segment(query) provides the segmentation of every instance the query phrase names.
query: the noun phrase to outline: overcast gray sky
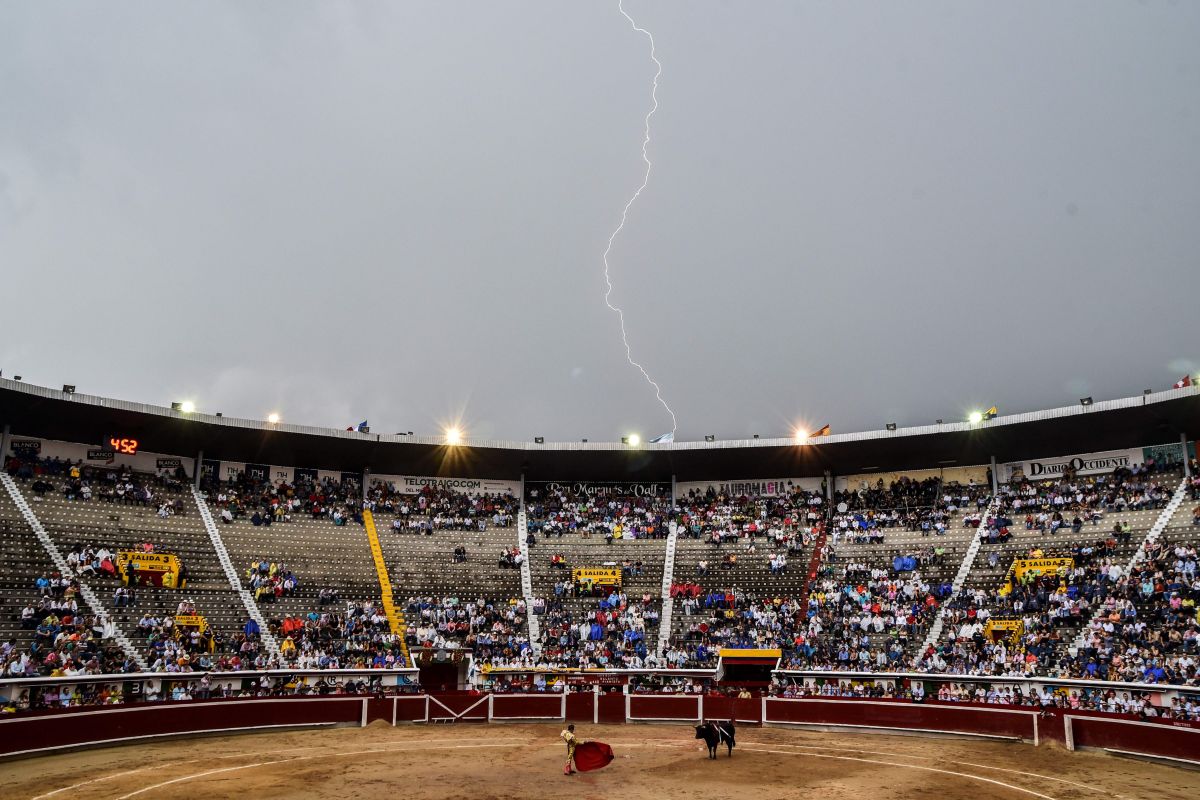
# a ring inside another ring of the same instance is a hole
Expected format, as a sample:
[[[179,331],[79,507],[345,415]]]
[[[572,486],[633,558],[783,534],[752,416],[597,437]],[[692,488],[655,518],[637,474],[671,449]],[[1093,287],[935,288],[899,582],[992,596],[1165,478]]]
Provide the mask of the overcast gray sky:
[[[646,38],[632,31],[613,2],[333,3],[0,2],[0,272],[4,278],[0,370],[33,382],[160,404],[193,397],[202,410],[342,427],[369,418],[374,431],[432,433],[459,414],[470,436],[610,440],[626,432],[663,433],[671,422],[638,372],[626,363],[615,316],[605,306],[601,252],[641,174],[640,144],[653,70]],[[663,70],[650,150],[655,169],[611,255],[614,301],[625,307],[631,344],[678,415],[681,439],[787,434],[797,422],[840,432],[951,419],[995,402],[1007,413],[1165,388],[1200,361],[1196,321],[1200,308],[1200,2],[829,3],[626,0],[626,10],[654,34]]]

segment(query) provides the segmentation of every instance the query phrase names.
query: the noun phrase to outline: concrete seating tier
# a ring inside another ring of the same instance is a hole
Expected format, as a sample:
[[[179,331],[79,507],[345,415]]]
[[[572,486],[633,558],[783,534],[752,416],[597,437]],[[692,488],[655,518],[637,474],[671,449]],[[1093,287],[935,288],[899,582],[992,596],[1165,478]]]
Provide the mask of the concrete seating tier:
[[[1014,519],[1009,531],[1012,535],[1008,542],[983,543],[964,584],[965,592],[981,590],[991,593],[1002,587],[1013,559],[1026,557],[1035,548],[1040,549],[1046,557],[1069,556],[1077,547],[1093,545],[1113,539],[1117,542],[1110,555],[1093,557],[1095,564],[1106,558],[1124,567],[1139,548],[1147,533],[1161,514],[1161,509],[1144,509],[1135,511],[1107,512],[1095,525],[1087,521],[1077,533],[1067,525],[1054,532],[1025,529],[1024,518]],[[1050,638],[1042,647],[1049,646],[1038,658],[1044,669],[1066,657],[1068,648],[1087,618],[1071,616],[1064,618],[1053,617],[1049,627],[1043,630]],[[951,611],[941,638],[943,642],[953,643],[961,628],[960,624],[952,621],[957,614]],[[1129,526],[1128,535],[1116,536],[1113,529],[1118,526]],[[992,615],[1005,616],[1005,610],[998,608],[990,608]],[[997,555],[995,567],[991,565],[992,554]]]
[[[164,518],[157,517],[156,507],[91,500],[69,500],[57,493],[48,493],[39,500],[23,485],[23,491],[42,524],[64,555],[77,544],[103,545],[113,550],[140,549],[143,542],[153,543],[157,551],[176,554],[186,569],[187,585],[182,589],[142,586],[137,589],[138,603],[135,607],[116,608],[111,597],[120,581],[108,578],[84,579],[96,592],[113,618],[132,639],[137,639],[136,621],[146,612],[161,616],[175,614],[180,600],[191,600],[213,629],[228,639],[242,629],[247,615],[238,597],[231,591],[214,549],[190,495],[183,496],[185,513]]]
[[[569,533],[562,536],[537,536],[536,544],[529,548],[530,567],[534,596],[554,597],[553,585],[559,581],[570,581],[572,568],[592,568],[610,565],[621,567],[626,560],[632,563],[642,562],[641,576],[625,575],[622,586],[631,599],[647,593],[659,598],[661,592],[666,546],[665,539],[644,538],[640,539],[613,539],[610,543],[600,536],[583,537],[577,533]],[[558,568],[551,566],[551,557],[557,553],[565,556],[566,568]]]
[[[995,589],[1001,586],[1013,559],[1025,557],[1033,548],[1065,553],[1082,544],[1090,544],[1108,539],[1117,524],[1131,526],[1129,542],[1120,542],[1114,557],[1122,564],[1132,555],[1160,514],[1160,510],[1146,510],[1104,514],[1104,519],[1095,525],[1087,522],[1077,534],[1069,527],[1060,528],[1056,533],[1025,529],[1024,523],[1016,520],[1009,530],[1012,535],[1008,542],[991,544],[985,541],[981,546],[965,584],[967,588]],[[990,556],[994,551],[999,555],[998,563],[994,568],[988,565]]]
[[[425,534],[392,531],[388,517],[377,517],[376,523],[381,546],[392,583],[396,606],[402,609],[407,598],[414,595],[457,596],[469,601],[481,597],[492,600],[507,599],[521,596],[520,568],[499,567],[501,555],[517,546],[514,528],[490,529],[484,532],[443,530]],[[454,549],[460,545],[467,549],[467,561],[454,564]]]
[[[802,592],[807,581],[807,575],[813,545],[805,545],[797,551],[771,545],[763,534],[755,538],[756,553],[746,553],[743,541],[717,545],[707,540],[680,536],[677,541],[673,580],[677,583],[695,583],[706,589],[723,589],[735,586],[752,593],[773,595],[779,593],[798,595]],[[771,552],[787,554],[787,571],[772,575],[768,567]],[[726,568],[722,562],[726,554],[736,554],[737,562],[730,568]],[[696,574],[700,561],[707,562],[707,574],[703,576]]]
[[[262,603],[264,616],[269,614],[267,609],[280,604],[283,600],[298,599],[303,602],[287,605],[304,609],[299,613],[307,613],[317,607],[317,595],[322,588],[334,588],[347,600],[378,598],[380,588],[366,533],[361,525],[352,522],[335,526],[332,521],[297,515],[290,521],[257,526],[242,517],[228,524],[217,521],[218,531],[235,567],[242,578],[250,563],[262,559],[284,565],[296,575],[299,583],[291,598],[282,598],[274,603]],[[280,615],[277,608],[269,613]]]
[[[588,644],[578,635],[578,626],[589,621],[594,612],[600,611],[601,597],[551,597],[547,598],[546,612],[539,615],[543,655],[554,663],[574,664],[575,660],[587,654]],[[603,641],[605,647],[614,653],[613,666],[627,666],[624,655],[636,660],[638,651],[652,655],[657,645],[659,620],[643,616],[649,610],[661,615],[661,603],[656,600],[644,605],[640,597],[628,596],[626,612],[606,612],[611,617],[628,619],[634,629],[642,631],[640,644],[626,643],[625,627],[618,622],[617,630],[610,632],[606,627],[603,640],[591,640],[596,647]],[[556,656],[560,647],[558,639],[551,636],[557,622],[560,627],[567,622],[576,630],[570,635],[581,639],[575,646],[564,649]],[[643,622],[639,627],[635,621],[640,617]]]
[[[33,531],[27,524],[7,492],[0,490],[0,642],[15,639],[17,651],[26,650],[33,639],[33,631],[21,630],[20,613],[30,603],[36,607],[39,597],[33,582],[43,573],[49,574],[55,571],[52,561]]]
[[[1165,541],[1191,543],[1200,541],[1200,525],[1194,524],[1194,511],[1200,505],[1200,501],[1187,496],[1169,520],[1161,536]]]

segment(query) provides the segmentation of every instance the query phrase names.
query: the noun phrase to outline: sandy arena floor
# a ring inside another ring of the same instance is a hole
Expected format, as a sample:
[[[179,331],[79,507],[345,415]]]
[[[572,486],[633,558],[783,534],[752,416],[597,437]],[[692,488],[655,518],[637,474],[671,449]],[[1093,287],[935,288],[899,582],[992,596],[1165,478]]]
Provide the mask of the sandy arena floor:
[[[344,728],[176,740],[92,750],[0,763],[0,797],[111,800],[130,798],[383,798],[402,795],[406,800],[573,797],[630,800],[747,797],[757,800],[806,797],[840,800],[934,797],[940,800],[979,800],[990,797],[1061,800],[1092,798],[1196,798],[1200,792],[1200,772],[1092,753],[1000,742],[740,728],[734,757],[710,761],[689,726],[576,726],[581,738],[607,741],[618,758],[603,770],[569,777],[561,774],[564,751],[557,725],[392,726],[376,723],[364,729]]]

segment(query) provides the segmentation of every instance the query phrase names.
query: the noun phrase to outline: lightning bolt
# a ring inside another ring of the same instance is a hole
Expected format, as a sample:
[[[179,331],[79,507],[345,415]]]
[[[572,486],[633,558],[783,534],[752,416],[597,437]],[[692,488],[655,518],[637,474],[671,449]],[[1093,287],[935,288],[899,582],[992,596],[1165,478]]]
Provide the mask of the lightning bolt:
[[[605,282],[608,287],[604,298],[606,306],[618,315],[621,333],[628,362],[639,370],[645,379],[654,389],[656,398],[670,416],[672,421],[672,435],[677,429],[677,422],[675,414],[663,397],[659,386],[640,363],[634,359],[626,330],[623,310],[611,302],[613,286],[610,274],[609,256],[616,238],[623,229],[630,209],[648,184],[652,165],[647,150],[650,140],[650,126],[651,118],[658,109],[657,90],[663,66],[656,56],[654,37],[649,31],[639,26],[623,7],[623,0],[618,0],[618,10],[629,22],[634,31],[643,34],[650,40],[650,57],[656,67],[651,90],[652,107],[645,116],[642,149],[642,157],[645,164],[645,169],[642,182],[624,206],[619,224],[609,237],[603,256]]]

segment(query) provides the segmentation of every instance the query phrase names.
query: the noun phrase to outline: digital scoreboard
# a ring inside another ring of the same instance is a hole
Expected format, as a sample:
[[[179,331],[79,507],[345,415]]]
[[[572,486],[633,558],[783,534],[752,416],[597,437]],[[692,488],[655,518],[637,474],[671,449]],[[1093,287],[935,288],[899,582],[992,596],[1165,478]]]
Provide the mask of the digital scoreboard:
[[[138,439],[126,436],[118,435],[113,435],[106,438],[102,445],[105,448],[117,454],[134,455],[139,451],[140,443]]]

